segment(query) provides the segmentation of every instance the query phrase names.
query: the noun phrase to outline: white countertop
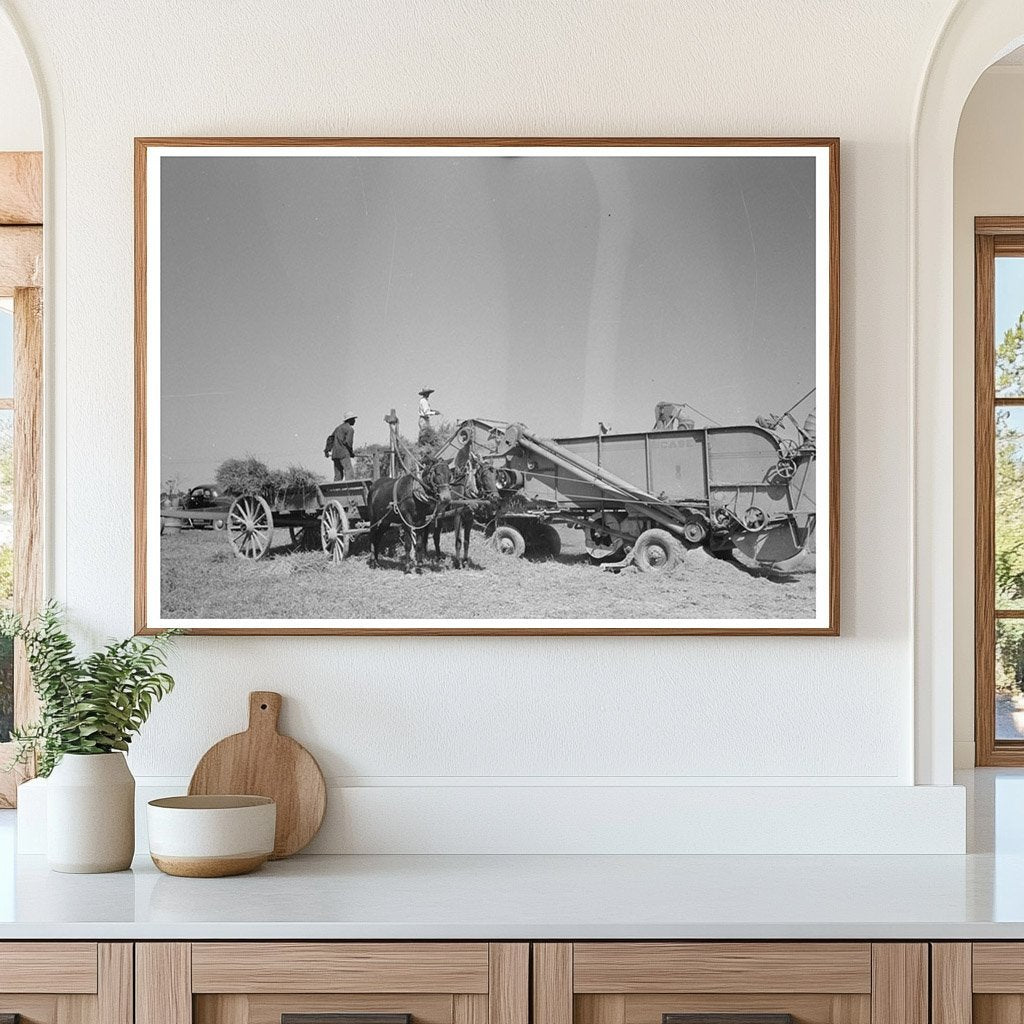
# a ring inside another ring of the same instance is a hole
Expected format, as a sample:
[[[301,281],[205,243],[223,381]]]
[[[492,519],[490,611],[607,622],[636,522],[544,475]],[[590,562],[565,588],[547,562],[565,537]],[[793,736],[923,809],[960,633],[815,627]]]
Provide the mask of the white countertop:
[[[48,870],[42,857],[21,857],[11,890],[0,890],[0,938],[211,939],[465,939],[650,938],[654,939],[903,938],[1024,938],[1024,856],[979,856],[809,857],[595,856],[591,857],[455,856],[304,857],[267,865],[258,873],[233,879],[197,880],[167,877],[139,859],[133,871],[101,876],[58,875]]]
[[[968,787],[971,854],[964,856],[310,856],[269,864],[253,875],[229,879],[192,880],[163,876],[147,858],[137,858],[133,870],[110,875],[61,875],[49,871],[42,856],[14,857],[14,812],[0,812],[0,939],[40,938],[143,939],[815,939],[1024,939],[1024,772],[977,771],[960,779]]]

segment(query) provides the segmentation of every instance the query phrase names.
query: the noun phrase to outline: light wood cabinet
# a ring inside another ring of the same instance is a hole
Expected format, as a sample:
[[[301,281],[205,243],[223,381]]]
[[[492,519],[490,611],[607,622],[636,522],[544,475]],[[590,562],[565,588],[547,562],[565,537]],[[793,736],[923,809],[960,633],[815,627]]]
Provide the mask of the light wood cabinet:
[[[538,943],[533,946],[533,1024],[789,1024],[906,1024],[929,1024],[929,950],[924,943],[649,942],[603,943]]]
[[[288,1024],[404,1024],[406,1014],[410,1024],[529,1024],[529,945],[525,943],[449,942],[352,943],[264,942],[215,942],[207,943],[139,943],[136,950],[136,1024],[281,1024],[286,1017]]]
[[[133,948],[130,943],[61,942],[0,942],[0,1017],[11,1017],[23,1024],[132,1024]]]
[[[1020,1024],[1024,1019],[1024,942],[977,942],[973,943],[937,943],[932,945],[933,983],[933,1024]]]
[[[1024,943],[715,942],[254,942],[0,942],[0,1024],[16,1013],[24,1024],[1024,1024]]]

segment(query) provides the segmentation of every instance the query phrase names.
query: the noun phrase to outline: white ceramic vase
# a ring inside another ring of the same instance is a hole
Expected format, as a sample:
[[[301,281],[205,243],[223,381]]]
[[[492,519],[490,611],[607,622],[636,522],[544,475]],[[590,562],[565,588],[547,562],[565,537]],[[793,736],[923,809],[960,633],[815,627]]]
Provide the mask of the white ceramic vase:
[[[99,873],[129,869],[134,854],[135,828],[134,817],[135,781],[121,752],[87,755],[65,754],[49,777],[47,783],[47,862],[52,870],[70,873]]]

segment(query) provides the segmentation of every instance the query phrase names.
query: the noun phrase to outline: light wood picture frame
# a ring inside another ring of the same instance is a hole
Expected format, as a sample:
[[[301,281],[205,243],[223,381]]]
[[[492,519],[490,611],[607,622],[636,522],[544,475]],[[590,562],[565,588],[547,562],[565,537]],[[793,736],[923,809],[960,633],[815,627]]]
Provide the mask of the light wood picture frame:
[[[832,138],[141,138],[135,140],[136,348],[136,629],[143,634],[174,626],[205,634],[482,635],[838,635],[839,619],[839,140]],[[417,548],[441,523],[440,556],[425,560]]]

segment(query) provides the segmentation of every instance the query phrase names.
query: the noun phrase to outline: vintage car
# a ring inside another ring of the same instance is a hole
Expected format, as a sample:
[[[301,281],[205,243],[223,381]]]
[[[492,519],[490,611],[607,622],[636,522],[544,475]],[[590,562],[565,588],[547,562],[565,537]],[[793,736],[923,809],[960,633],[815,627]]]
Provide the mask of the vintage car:
[[[161,530],[189,528],[196,529],[222,529],[225,524],[228,510],[234,498],[221,495],[214,484],[198,484],[177,497],[176,501],[171,497],[161,501]]]

